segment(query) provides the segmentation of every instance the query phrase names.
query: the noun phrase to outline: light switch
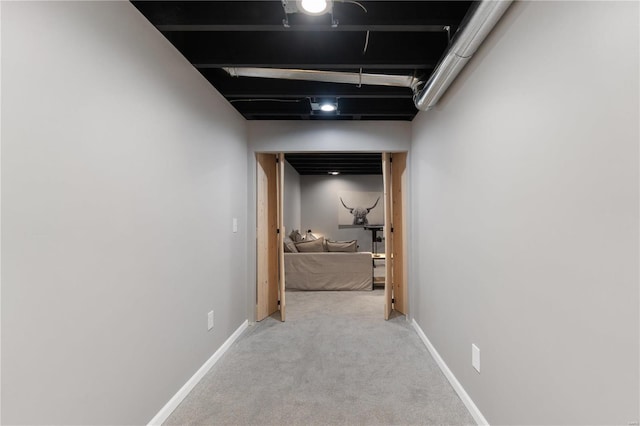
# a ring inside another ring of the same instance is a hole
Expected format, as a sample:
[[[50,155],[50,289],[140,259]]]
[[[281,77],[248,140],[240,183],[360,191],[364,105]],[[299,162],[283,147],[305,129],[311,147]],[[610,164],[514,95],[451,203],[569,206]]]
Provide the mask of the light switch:
[[[232,229],[233,233],[237,233],[238,231],[238,220],[237,218],[233,218],[232,225]]]

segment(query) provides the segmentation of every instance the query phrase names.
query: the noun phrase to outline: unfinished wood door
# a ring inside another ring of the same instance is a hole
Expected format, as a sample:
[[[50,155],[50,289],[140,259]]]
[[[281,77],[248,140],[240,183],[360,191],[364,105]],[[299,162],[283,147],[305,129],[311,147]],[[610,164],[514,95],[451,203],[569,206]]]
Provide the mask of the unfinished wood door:
[[[393,306],[392,302],[393,294],[393,288],[392,284],[393,279],[392,272],[392,267],[390,267],[392,257],[391,230],[391,181],[390,154],[383,152],[382,157],[384,204],[384,228],[385,250],[385,277],[384,300],[384,316],[385,320],[389,319]]]
[[[286,312],[285,283],[284,254],[284,239],[286,234],[284,227],[284,157],[284,153],[277,154],[277,204],[278,234],[277,245],[279,284],[279,305],[281,321],[285,322]]]
[[[400,313],[406,314],[407,310],[407,266],[405,250],[406,234],[407,229],[405,217],[406,195],[406,153],[392,153],[390,165],[391,173],[391,248],[392,252],[391,261],[386,263],[392,268],[393,309]]]
[[[266,154],[256,153],[257,173],[256,189],[257,193],[257,222],[256,237],[257,251],[256,255],[257,265],[256,314],[256,320],[260,321],[277,311],[278,307],[279,280],[278,237],[277,231],[278,227],[277,178],[277,156],[273,154]]]

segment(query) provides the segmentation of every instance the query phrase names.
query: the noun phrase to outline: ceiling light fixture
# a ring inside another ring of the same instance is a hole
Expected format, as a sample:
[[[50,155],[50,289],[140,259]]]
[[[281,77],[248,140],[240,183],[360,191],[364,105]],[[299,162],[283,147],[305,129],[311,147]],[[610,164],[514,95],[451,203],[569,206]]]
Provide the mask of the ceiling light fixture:
[[[336,107],[335,103],[325,103],[320,105],[320,110],[324,112],[332,112],[336,111],[337,107]]]
[[[337,20],[333,18],[333,0],[281,0],[285,15],[283,22],[284,28],[290,28],[289,19],[288,15],[300,12],[301,13],[312,16],[319,16],[327,14],[331,15],[331,26],[335,28],[338,24]]]
[[[325,99],[316,99],[312,98],[311,100],[310,98],[311,112],[312,115],[324,115],[339,114],[338,107],[338,102],[336,98]]]
[[[338,175],[341,173],[338,171],[329,171],[328,174],[332,175],[336,176],[334,175]]]
[[[300,0],[301,11],[313,16],[325,14],[330,10],[331,2],[326,0]]]

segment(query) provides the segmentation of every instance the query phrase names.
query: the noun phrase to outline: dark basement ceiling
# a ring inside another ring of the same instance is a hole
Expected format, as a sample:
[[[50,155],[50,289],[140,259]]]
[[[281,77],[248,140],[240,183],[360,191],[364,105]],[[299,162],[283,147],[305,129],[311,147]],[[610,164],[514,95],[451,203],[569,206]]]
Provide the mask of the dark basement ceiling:
[[[382,157],[380,153],[291,153],[285,155],[286,161],[293,166],[300,175],[326,175],[333,171],[339,171],[341,175],[382,175]]]
[[[450,38],[454,35],[472,4],[466,1],[359,1],[368,11],[350,1],[334,1],[333,17],[339,24],[332,28],[330,15],[313,17],[298,13],[288,15],[289,29],[282,24],[285,15],[281,0],[241,1],[131,1],[134,5],[247,120],[412,120],[417,113],[410,88],[345,84],[229,76],[221,67],[257,67],[356,72],[415,76],[426,80],[448,47]],[[339,113],[312,113],[309,101],[327,98],[337,98]]]

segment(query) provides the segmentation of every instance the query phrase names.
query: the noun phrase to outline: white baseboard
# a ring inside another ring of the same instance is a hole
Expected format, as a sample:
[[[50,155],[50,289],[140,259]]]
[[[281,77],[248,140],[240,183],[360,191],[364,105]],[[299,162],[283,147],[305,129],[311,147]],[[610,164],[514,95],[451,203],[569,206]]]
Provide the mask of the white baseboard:
[[[478,425],[490,425],[457,379],[427,337],[414,318],[412,324],[415,330],[442,371]]]
[[[154,417],[147,425],[151,426],[161,425],[165,421],[196,385],[216,363],[237,339],[248,326],[248,322],[246,319],[238,328],[220,347],[196,372],[167,403]]]

